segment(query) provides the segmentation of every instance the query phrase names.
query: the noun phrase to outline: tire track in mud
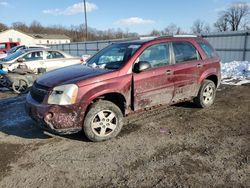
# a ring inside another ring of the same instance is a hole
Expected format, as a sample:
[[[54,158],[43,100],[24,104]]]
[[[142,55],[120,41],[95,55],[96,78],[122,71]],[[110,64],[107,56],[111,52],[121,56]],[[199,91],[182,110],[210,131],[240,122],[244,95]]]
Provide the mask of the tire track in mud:
[[[17,161],[17,160],[21,155],[24,149],[23,150],[23,145],[19,144],[1,143],[0,144],[0,177],[0,181],[11,172],[11,163],[13,163]]]

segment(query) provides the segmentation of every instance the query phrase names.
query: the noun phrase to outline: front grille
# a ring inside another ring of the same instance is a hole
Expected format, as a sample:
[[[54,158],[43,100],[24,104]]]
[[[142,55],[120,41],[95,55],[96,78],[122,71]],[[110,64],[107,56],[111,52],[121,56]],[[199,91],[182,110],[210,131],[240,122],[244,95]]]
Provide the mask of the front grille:
[[[40,103],[42,103],[45,97],[48,93],[49,87],[44,86],[39,84],[35,82],[34,82],[33,86],[31,88],[30,93],[33,99]]]

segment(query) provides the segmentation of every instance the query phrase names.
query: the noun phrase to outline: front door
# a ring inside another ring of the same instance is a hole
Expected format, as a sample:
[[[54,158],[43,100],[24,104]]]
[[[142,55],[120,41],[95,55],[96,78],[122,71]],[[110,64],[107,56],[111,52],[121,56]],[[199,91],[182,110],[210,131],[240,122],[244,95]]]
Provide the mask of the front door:
[[[134,93],[134,106],[135,110],[143,109],[146,108],[162,104],[167,104],[172,100],[174,88],[174,84],[172,82],[173,71],[171,67],[171,61],[170,44],[166,43],[159,44],[153,45],[145,49],[142,53],[137,59],[135,63],[142,61],[148,62],[152,67],[139,73],[133,73]]]
[[[28,53],[21,58],[24,58],[25,62],[24,62],[28,69],[32,71],[37,73],[39,67],[40,68],[45,68],[44,66],[43,51],[33,51],[29,53]]]

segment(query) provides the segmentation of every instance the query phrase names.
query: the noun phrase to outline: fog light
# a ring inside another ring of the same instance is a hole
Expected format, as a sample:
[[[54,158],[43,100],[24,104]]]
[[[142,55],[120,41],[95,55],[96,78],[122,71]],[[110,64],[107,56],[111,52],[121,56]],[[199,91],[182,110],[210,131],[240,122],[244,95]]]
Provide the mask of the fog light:
[[[54,116],[55,115],[51,112],[49,112],[46,116],[45,118],[49,120],[53,118]]]

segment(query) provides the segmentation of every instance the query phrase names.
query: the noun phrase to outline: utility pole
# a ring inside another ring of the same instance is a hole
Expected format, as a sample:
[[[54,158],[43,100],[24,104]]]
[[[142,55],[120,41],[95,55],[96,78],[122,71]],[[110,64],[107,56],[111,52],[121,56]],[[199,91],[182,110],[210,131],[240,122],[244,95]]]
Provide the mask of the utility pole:
[[[85,40],[88,40],[88,32],[87,19],[86,5],[86,1],[84,0],[83,1],[84,5],[84,9],[85,21],[85,29],[86,33],[85,36]]]

